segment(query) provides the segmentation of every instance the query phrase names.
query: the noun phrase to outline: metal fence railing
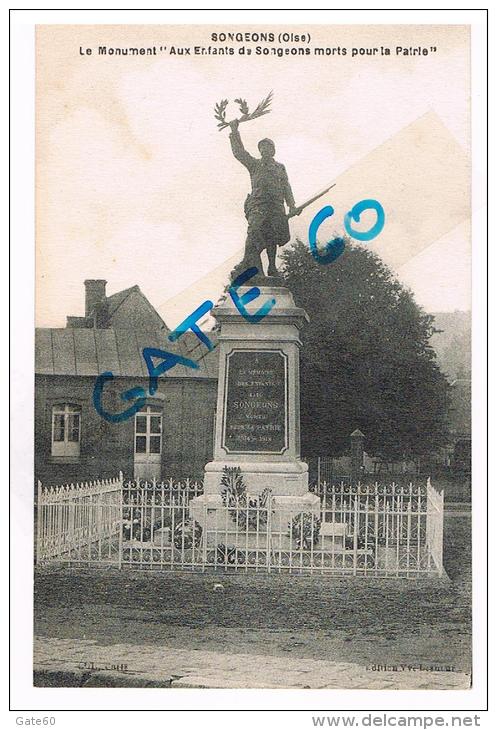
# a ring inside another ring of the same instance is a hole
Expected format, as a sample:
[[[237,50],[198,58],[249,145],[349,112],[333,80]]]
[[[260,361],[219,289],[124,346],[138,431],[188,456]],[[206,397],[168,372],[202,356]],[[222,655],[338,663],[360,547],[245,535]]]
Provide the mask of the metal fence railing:
[[[321,500],[315,507],[284,506],[267,489],[261,494],[246,494],[209,500],[193,500],[204,493],[200,482],[167,480],[162,482],[124,481],[121,474],[117,479],[56,487],[38,487],[37,564],[64,563],[70,565],[107,565],[154,569],[216,571],[313,573],[394,577],[412,577],[443,573],[443,494],[436,491],[429,481],[424,485],[320,483],[312,487]]]
[[[444,491],[439,492],[432,487],[430,478],[428,478],[427,485],[427,515],[426,520],[427,524],[426,531],[426,539],[428,550],[439,574],[443,573],[443,527],[444,505]]]
[[[55,559],[62,560],[76,558],[80,561],[91,561],[96,555],[100,561],[114,558],[121,531],[122,519],[122,494],[123,478],[121,473],[118,478],[44,488],[38,481],[36,533],[36,561],[40,563]]]

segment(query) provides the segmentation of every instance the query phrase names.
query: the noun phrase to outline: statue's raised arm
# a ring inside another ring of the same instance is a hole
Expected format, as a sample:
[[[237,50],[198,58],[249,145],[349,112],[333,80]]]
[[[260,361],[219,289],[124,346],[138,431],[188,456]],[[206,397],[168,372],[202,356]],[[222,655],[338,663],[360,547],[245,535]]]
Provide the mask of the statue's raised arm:
[[[243,144],[238,128],[239,124],[238,120],[234,120],[228,124],[230,125],[231,131],[229,136],[232,150],[234,157],[250,171],[253,168],[257,161],[253,156],[248,153]]]

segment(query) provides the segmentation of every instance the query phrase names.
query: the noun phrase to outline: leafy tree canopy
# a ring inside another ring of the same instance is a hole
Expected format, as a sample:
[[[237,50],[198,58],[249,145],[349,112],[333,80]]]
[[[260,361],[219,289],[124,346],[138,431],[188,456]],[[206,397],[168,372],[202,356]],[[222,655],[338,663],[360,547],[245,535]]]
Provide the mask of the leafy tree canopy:
[[[400,284],[381,260],[364,245],[356,245],[347,240],[343,255],[326,266],[317,262],[303,242],[297,241],[282,253],[282,274],[298,305],[306,309],[311,321],[302,331],[301,372],[301,411],[302,453],[307,456],[344,454],[348,452],[351,432],[358,428],[365,434],[367,453],[391,460],[425,454],[446,441],[447,427],[446,419],[449,386],[438,366],[429,339],[434,330],[432,316],[425,313],[415,302],[411,292]]]

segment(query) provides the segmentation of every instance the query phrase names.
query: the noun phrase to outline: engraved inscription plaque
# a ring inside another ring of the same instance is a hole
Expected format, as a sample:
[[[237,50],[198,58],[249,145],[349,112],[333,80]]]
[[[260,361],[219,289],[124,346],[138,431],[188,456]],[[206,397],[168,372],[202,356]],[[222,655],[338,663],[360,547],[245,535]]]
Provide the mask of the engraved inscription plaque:
[[[287,447],[286,355],[279,351],[252,351],[245,350],[231,352],[227,359],[227,379],[223,441],[223,445],[228,453],[266,453],[281,454]]]

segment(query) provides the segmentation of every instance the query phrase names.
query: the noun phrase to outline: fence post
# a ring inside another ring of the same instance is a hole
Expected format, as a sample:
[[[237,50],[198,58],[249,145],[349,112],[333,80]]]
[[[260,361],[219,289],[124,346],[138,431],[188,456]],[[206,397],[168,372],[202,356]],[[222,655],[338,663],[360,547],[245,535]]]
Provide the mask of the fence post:
[[[123,535],[124,513],[124,506],[123,483],[123,474],[121,470],[119,473],[119,501],[120,499],[119,511],[120,517],[119,521],[118,550],[118,568],[120,571],[122,567],[123,549]]]
[[[266,557],[266,562],[267,572],[270,573],[271,571],[272,547],[272,523],[271,519],[272,511],[272,495],[270,495],[266,504],[267,514],[266,528],[267,532]],[[245,558],[246,562],[248,561],[247,555]]]
[[[353,545],[353,576],[357,575],[357,561],[358,539],[359,520],[358,501],[357,495],[354,500],[354,522]]]
[[[205,501],[202,506],[203,514],[203,519],[202,542],[203,540],[202,549],[202,572],[205,572],[207,563],[208,547],[208,521],[207,502]],[[216,553],[213,560],[216,561]]]
[[[439,532],[438,536],[439,544],[439,559],[438,574],[441,578],[443,574],[443,545],[444,523],[444,490],[441,490],[440,495],[440,500],[439,504],[440,508],[439,527]]]
[[[41,545],[42,523],[42,511],[41,504],[42,486],[42,482],[38,479],[37,488],[37,527],[36,550],[36,564],[39,564],[41,562],[40,555]]]

